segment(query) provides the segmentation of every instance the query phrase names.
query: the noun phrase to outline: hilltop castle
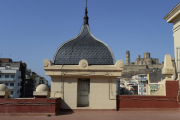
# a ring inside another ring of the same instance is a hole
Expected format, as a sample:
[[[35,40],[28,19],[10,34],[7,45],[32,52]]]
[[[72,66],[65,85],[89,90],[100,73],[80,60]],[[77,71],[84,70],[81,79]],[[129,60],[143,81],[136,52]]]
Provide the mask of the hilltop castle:
[[[161,69],[163,68],[163,64],[159,64],[159,59],[157,58],[152,58],[151,59],[150,54],[149,52],[145,52],[144,54],[144,58],[141,58],[141,57],[139,54],[138,57],[135,62],[134,64],[134,62],[130,63],[130,51],[126,51],[126,65],[124,65],[124,69],[122,70],[127,71],[138,71],[143,70],[156,68]]]
[[[157,58],[152,58],[150,57],[150,53],[149,52],[145,52],[144,54],[144,58],[141,58],[141,56],[139,54],[138,57],[136,60],[135,65],[148,65],[159,64],[159,59]],[[126,65],[130,65],[130,52],[128,51],[126,51]]]

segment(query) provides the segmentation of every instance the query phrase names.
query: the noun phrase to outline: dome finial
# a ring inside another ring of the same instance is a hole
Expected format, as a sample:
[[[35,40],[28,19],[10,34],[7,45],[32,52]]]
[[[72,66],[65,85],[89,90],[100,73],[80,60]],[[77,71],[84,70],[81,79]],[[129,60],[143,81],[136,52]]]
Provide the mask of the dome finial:
[[[88,22],[89,16],[88,18],[87,12],[88,14],[87,7],[87,0],[86,1],[86,6],[84,19],[84,26],[85,24],[89,25]]]

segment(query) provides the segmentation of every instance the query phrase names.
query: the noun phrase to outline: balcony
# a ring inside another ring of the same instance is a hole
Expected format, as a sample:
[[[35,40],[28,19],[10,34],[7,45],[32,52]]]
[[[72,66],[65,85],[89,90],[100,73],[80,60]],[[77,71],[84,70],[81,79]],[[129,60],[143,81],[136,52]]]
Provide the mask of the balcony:
[[[143,78],[139,77],[139,80],[143,80],[141,81],[146,80],[147,80],[147,78]]]
[[[150,92],[155,92],[159,90],[161,88],[162,84],[157,84],[159,83],[155,84],[151,84],[153,83],[149,84],[150,88]]]
[[[14,90],[14,86],[7,86],[9,90]]]
[[[140,82],[139,87],[145,87],[145,84],[141,83]]]
[[[140,89],[139,92],[143,92],[145,91]]]
[[[15,78],[0,78],[0,81],[3,82],[14,82],[15,80]]]

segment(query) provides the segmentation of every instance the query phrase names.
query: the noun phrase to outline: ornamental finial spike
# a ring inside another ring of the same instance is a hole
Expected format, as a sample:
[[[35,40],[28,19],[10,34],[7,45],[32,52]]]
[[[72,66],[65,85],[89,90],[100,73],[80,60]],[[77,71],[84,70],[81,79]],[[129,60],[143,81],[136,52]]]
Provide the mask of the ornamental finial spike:
[[[86,6],[84,19],[84,25],[89,25],[88,20],[89,18],[87,14],[88,13],[87,8],[87,0],[86,1]]]

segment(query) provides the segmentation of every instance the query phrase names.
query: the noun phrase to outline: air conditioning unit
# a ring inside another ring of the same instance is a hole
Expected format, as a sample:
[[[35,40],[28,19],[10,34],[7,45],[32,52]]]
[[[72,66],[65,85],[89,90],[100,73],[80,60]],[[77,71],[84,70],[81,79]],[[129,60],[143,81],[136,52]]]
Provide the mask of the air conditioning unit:
[[[5,69],[10,69],[10,64],[6,64],[5,67]]]

